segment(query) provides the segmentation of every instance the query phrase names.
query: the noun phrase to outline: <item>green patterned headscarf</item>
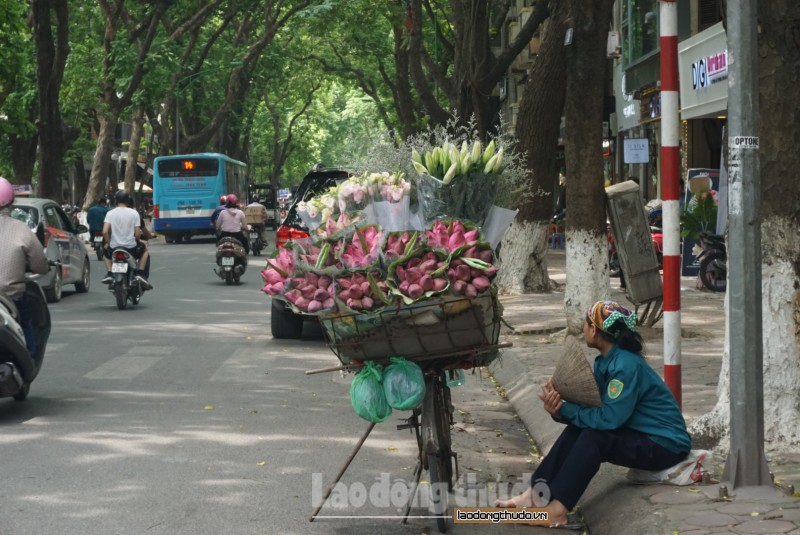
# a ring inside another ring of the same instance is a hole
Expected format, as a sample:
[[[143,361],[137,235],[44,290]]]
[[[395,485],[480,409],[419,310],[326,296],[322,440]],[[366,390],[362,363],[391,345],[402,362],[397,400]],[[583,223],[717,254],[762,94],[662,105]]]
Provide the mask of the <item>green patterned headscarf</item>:
[[[617,319],[622,319],[629,330],[636,333],[636,327],[637,315],[613,301],[599,301],[587,310],[587,317],[596,328],[609,334],[615,338],[619,338],[619,329],[611,330]]]

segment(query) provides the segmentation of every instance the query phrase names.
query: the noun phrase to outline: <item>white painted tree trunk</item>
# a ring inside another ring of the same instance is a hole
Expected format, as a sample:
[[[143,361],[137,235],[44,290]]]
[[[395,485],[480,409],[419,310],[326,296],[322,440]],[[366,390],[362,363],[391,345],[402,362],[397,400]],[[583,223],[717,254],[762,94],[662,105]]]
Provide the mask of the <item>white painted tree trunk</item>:
[[[581,336],[587,308],[600,299],[608,298],[610,289],[609,276],[607,261],[608,255],[606,236],[581,229],[575,229],[567,231],[566,249],[566,276],[567,284],[565,294],[565,308],[567,319],[567,336]]]
[[[501,266],[496,279],[496,284],[501,291],[512,293],[550,292],[551,287],[547,270],[546,255],[548,245],[546,238],[548,226],[542,223],[523,221],[519,222],[515,221],[504,236],[501,248]]]
[[[791,261],[780,258],[774,258],[762,264],[763,367],[764,373],[764,429],[766,450],[797,450],[800,446],[800,388],[800,279]],[[690,430],[692,434],[718,442],[717,449],[727,451],[729,447],[730,401],[729,339],[728,307],[726,298],[726,349],[723,359],[717,391],[718,400],[715,408],[692,424]],[[787,221],[784,225],[773,221],[762,224],[762,235],[772,240],[783,240],[784,244],[770,243],[770,249],[781,251],[786,258],[797,259],[800,255],[800,237],[797,230]]]

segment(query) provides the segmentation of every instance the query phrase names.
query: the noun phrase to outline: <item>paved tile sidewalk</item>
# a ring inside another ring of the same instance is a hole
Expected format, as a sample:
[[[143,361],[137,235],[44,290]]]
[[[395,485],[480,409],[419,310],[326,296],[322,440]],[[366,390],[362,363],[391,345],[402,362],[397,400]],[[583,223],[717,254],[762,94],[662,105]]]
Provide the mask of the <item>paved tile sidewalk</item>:
[[[718,484],[684,487],[660,485],[640,486],[629,484],[625,478],[626,469],[604,464],[581,501],[579,507],[593,535],[612,533],[660,534],[765,533],[800,535],[800,500],[788,496],[777,488],[737,489],[727,501],[720,499]],[[565,322],[563,308],[564,292],[557,290],[549,294],[531,294],[502,297],[505,320],[511,328],[504,326],[502,338],[515,344],[490,369],[543,453],[547,452],[563,427],[553,421],[542,408],[537,396],[540,386],[552,373],[559,355]],[[725,326],[724,295],[698,289],[693,277],[683,277],[681,290],[682,328],[682,372],[683,412],[689,422],[711,410],[717,402],[716,389],[723,355]],[[800,455],[774,455],[769,466],[778,482],[800,486]],[[647,345],[647,361],[661,374],[663,367],[663,329],[660,320],[651,328],[644,328],[642,333]],[[551,279],[561,284],[565,283],[565,250],[551,250],[547,258]],[[618,280],[612,279],[611,298],[632,307],[618,286]],[[721,459],[716,459],[715,473],[722,473]],[[593,350],[587,349],[587,356],[593,358]]]

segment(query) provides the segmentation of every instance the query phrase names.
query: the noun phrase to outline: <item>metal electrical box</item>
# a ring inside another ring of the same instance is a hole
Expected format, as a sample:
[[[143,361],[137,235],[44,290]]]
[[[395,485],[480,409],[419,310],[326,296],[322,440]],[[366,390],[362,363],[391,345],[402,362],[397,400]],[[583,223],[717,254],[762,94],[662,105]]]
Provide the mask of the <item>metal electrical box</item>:
[[[662,298],[662,280],[649,226],[642,203],[639,185],[631,180],[606,188],[607,211],[616,243],[621,268],[626,280],[626,294],[633,304],[638,305]]]

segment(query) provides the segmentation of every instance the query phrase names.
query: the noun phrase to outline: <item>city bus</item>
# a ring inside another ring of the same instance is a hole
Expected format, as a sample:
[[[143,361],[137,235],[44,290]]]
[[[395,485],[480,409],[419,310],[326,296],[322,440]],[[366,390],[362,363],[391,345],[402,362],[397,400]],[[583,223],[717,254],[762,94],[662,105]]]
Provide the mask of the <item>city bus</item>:
[[[211,217],[214,211],[220,204],[220,197],[231,193],[237,195],[241,203],[246,204],[247,183],[246,168],[244,163],[216,153],[165,156],[156,158],[154,163],[153,192],[153,229],[163,235],[167,243],[186,241],[193,235],[213,235],[215,231],[211,224]]]

